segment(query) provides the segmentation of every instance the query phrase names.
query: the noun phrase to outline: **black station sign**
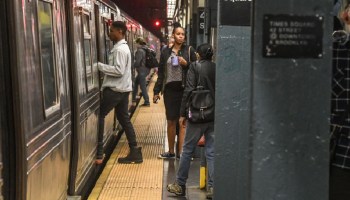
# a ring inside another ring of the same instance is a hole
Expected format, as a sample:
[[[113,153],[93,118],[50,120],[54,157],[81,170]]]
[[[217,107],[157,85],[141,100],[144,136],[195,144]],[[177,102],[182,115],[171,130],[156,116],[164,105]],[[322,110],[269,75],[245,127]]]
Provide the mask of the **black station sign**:
[[[220,3],[221,7],[220,12],[220,23],[221,25],[242,26],[250,26],[251,5],[252,0],[222,0]]]
[[[204,7],[199,7],[198,10],[198,18],[199,18],[198,20],[199,24],[198,23],[199,27],[198,25],[199,29],[199,34],[204,34],[205,24],[205,15],[206,15]]]
[[[323,17],[319,16],[305,16],[283,15],[264,15],[263,20],[263,57],[272,58],[320,58],[324,55],[322,54],[323,48],[322,44],[323,32]]]

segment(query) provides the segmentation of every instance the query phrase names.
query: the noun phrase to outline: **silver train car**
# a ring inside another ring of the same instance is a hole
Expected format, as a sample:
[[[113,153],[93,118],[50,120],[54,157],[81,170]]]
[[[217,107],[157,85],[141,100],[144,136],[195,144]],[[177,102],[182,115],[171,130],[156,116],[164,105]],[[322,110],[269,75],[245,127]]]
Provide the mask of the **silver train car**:
[[[96,66],[98,61],[106,63],[109,50],[114,46],[108,37],[109,28],[112,21],[121,20],[127,24],[128,29],[126,38],[132,52],[136,51],[134,40],[138,37],[148,38],[152,45],[159,47],[159,39],[143,28],[140,24],[118,8],[112,1],[105,0],[3,0],[0,3],[0,96],[0,169],[0,184],[1,188],[0,199],[37,200],[57,200],[66,199],[71,196],[81,196],[84,200],[87,192],[95,180],[101,167],[95,164],[95,158],[97,142],[98,115],[100,102],[100,93],[101,77]],[[118,126],[113,111],[106,117],[104,137],[104,144],[106,152],[110,151],[118,141]]]

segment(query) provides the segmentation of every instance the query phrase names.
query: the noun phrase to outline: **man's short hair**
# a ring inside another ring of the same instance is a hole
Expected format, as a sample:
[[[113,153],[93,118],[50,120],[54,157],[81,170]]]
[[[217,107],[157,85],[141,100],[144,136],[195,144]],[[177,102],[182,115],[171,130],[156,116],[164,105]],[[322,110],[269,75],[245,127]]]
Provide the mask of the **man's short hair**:
[[[126,24],[122,21],[114,21],[112,24],[112,26],[113,28],[122,30],[123,35],[127,34],[126,33],[127,28]]]

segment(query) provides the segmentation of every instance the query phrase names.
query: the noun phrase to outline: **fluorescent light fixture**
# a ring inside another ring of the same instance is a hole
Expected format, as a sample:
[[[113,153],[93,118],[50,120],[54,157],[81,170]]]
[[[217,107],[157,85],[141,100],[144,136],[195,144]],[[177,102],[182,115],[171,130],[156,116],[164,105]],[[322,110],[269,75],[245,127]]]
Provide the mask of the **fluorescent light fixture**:
[[[167,0],[167,18],[173,18],[176,4],[176,0]]]

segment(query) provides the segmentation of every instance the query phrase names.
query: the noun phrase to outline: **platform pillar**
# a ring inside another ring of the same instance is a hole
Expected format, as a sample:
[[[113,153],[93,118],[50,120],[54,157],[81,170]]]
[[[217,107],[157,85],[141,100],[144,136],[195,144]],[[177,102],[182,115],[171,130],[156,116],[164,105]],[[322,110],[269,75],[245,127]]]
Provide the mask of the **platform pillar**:
[[[281,1],[272,0],[258,1],[233,1],[219,0],[218,13],[219,24],[218,31],[216,87],[215,156],[215,174],[214,199],[253,200],[289,199],[306,200],[328,200],[328,165],[330,103],[331,89],[331,46],[332,18],[331,13],[333,1],[322,0],[316,1],[289,0]]]

